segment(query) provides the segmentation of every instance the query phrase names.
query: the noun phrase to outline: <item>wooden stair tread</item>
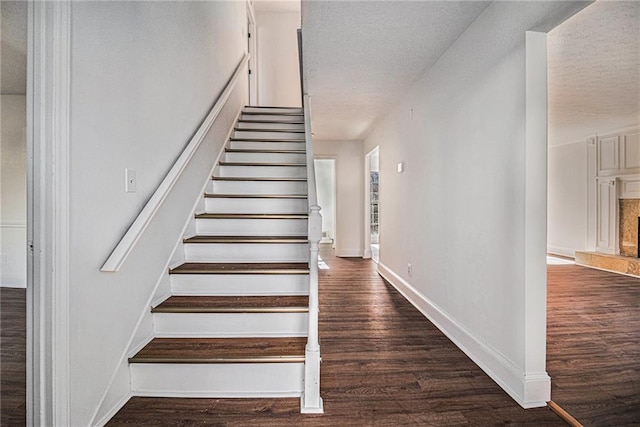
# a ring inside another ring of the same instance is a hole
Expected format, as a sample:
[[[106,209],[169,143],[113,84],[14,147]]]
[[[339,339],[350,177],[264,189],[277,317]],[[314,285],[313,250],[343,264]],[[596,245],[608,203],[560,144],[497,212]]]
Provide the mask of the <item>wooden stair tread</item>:
[[[292,313],[294,312],[299,313],[308,312],[308,296],[171,296],[156,307],[152,308],[152,312],[159,313]]]
[[[170,274],[309,274],[309,268],[307,263],[202,263],[188,262],[169,270]]]
[[[218,181],[247,181],[270,182],[306,182],[308,178],[294,177],[240,177],[227,177],[213,176],[211,180]]]
[[[282,129],[264,128],[260,128],[250,129],[234,127],[234,131],[240,131],[261,132],[273,132],[294,133],[303,133],[306,131],[303,129]]]
[[[275,199],[279,198],[284,199],[307,199],[307,195],[303,194],[246,194],[227,194],[209,193],[205,193],[205,198],[245,198],[268,199]]]
[[[155,338],[150,342],[134,356],[128,359],[130,363],[254,363],[304,362],[306,337],[279,337],[277,338]]]
[[[255,167],[253,166],[262,167],[306,167],[306,163],[268,163],[246,162],[232,162],[220,161],[218,166],[248,166]]]
[[[184,243],[200,243],[204,244],[209,243],[281,243],[283,244],[288,243],[308,243],[308,236],[219,236],[197,235],[184,239]]]
[[[262,142],[266,143],[273,142],[277,143],[284,142],[293,142],[302,146],[305,146],[305,139],[296,139],[290,138],[292,139],[280,138],[229,138],[229,141],[234,142]]]
[[[308,214],[272,214],[250,213],[200,213],[195,216],[198,219],[308,219]]]
[[[231,153],[263,153],[286,154],[304,154],[307,153],[303,150],[286,150],[254,149],[232,149],[228,148],[224,151]]]
[[[292,116],[303,117],[305,113],[301,112],[290,112],[264,111],[243,111],[242,114],[247,115],[264,115],[285,116]]]
[[[303,125],[304,121],[282,120],[268,120],[246,119],[240,119],[239,118],[238,123],[250,123],[271,124],[275,124],[273,123],[282,124],[294,124]],[[243,128],[243,130],[247,130],[245,129]]]

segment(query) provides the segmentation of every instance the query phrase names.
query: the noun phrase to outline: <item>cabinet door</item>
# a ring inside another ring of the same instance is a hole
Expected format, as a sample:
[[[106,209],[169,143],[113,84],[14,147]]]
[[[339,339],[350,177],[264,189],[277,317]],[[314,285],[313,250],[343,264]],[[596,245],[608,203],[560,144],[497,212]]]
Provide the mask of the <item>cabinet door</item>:
[[[621,157],[621,168],[623,173],[627,174],[636,173],[640,173],[640,133],[629,133],[622,136],[620,153]]]
[[[617,254],[617,235],[618,231],[617,220],[618,213],[617,198],[617,183],[615,179],[597,179],[597,251],[612,254]]]
[[[619,136],[616,136],[601,138],[597,141],[597,170],[598,176],[608,176],[617,174],[620,168],[619,157]]]

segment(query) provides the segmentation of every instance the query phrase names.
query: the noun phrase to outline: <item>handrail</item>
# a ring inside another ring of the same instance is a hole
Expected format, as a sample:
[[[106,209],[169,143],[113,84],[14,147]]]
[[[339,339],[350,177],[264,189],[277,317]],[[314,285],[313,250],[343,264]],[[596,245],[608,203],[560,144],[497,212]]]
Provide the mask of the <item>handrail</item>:
[[[309,255],[309,313],[307,342],[305,350],[305,376],[304,391],[301,401],[301,413],[323,413],[323,403],[320,394],[320,350],[318,328],[319,300],[318,273],[318,265],[319,243],[322,237],[322,217],[320,213],[321,209],[317,202],[317,194],[314,161],[313,140],[310,109],[310,97],[304,90],[302,51],[302,32],[298,29],[298,49],[299,53],[302,102],[305,132],[308,203],[309,214],[308,223]]]
[[[144,232],[196,152],[233,91],[240,76],[243,68],[249,59],[249,55],[245,53],[244,57],[239,62],[231,78],[197,131],[177,159],[167,174],[131,225],[120,241],[113,250],[100,270],[104,272],[115,272],[119,270],[141,237]]]

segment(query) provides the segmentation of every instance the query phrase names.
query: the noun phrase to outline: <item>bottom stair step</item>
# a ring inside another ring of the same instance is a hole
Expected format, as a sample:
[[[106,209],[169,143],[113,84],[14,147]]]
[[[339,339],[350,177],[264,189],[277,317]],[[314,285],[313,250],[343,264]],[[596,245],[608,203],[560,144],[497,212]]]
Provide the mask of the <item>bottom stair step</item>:
[[[181,397],[299,397],[303,391],[305,338],[299,338],[260,338],[168,339],[156,338],[129,360],[130,364],[132,392],[134,396]]]
[[[152,309],[152,313],[279,313],[308,312],[308,296],[172,296],[160,304]]]
[[[305,354],[306,337],[288,337],[284,338],[155,338],[134,356],[129,359],[129,363],[172,363],[176,364],[195,363],[265,363],[304,362]]]

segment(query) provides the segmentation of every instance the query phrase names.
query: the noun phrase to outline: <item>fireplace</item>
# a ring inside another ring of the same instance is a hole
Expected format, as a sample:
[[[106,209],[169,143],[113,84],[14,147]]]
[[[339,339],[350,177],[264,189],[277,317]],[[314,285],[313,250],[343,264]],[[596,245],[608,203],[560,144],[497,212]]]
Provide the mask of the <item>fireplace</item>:
[[[640,199],[619,199],[619,251],[620,255],[629,257],[640,258],[640,234],[639,230],[640,220]]]

